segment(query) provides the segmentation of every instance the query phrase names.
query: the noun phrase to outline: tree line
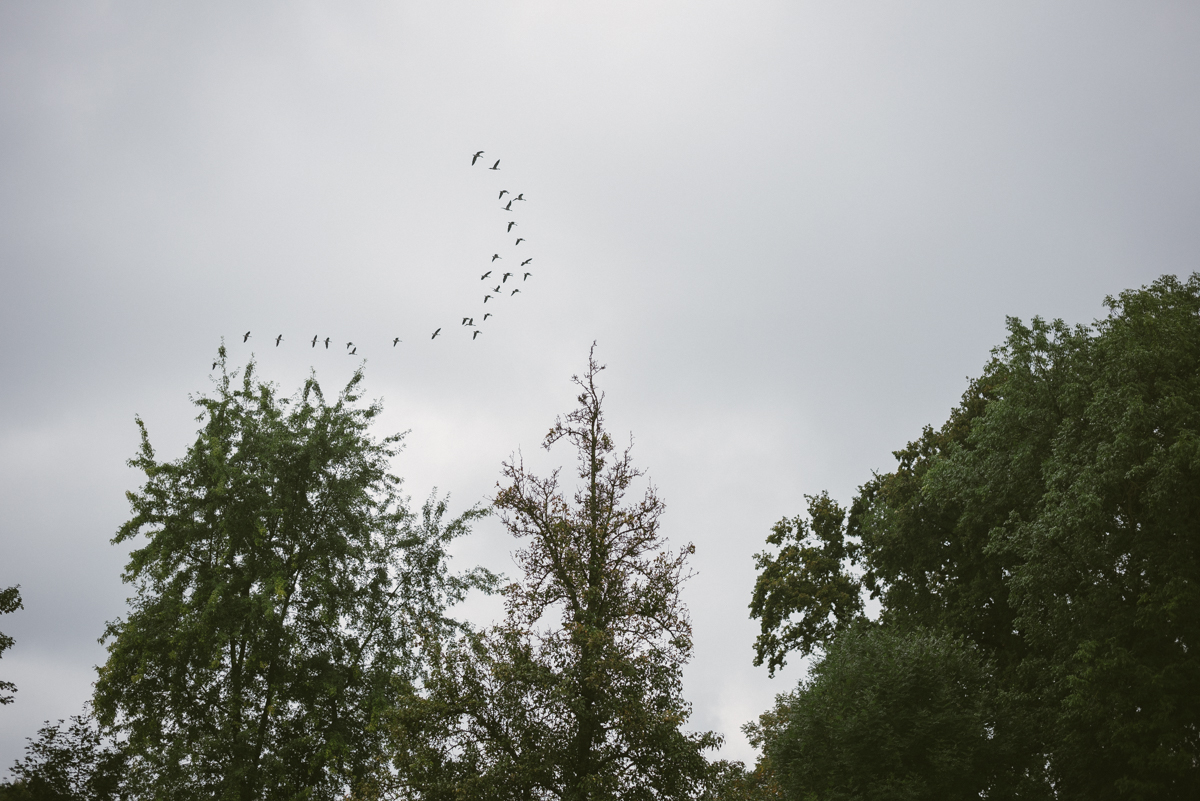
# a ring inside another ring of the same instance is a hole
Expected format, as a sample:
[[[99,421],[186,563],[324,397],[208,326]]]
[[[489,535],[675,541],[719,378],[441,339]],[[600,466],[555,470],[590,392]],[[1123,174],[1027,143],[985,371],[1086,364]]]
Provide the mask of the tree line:
[[[181,459],[160,462],[140,419],[141,446],[132,463],[145,478],[114,541],[136,544],[122,578],[135,590],[125,616],[108,624],[92,700],[79,716],[40,729],[0,790],[0,799],[413,799],[417,801],[683,801],[809,801],[813,799],[1191,799],[1200,790],[1200,273],[1183,280],[1170,276],[1107,300],[1108,315],[1091,326],[1009,319],[1008,334],[947,420],[896,452],[896,469],[870,477],[845,507],[825,493],[808,496],[806,512],[775,523],[757,560],[749,614],[760,626],[753,659],[773,674],[791,658],[806,661],[806,677],[744,730],[761,755],[753,766],[709,758],[721,735],[690,731],[680,672],[692,653],[691,623],[681,595],[692,545],[672,548],[658,528],[664,504],[606,427],[596,360],[577,378],[578,405],[553,423],[543,445],[568,444],[576,456],[574,480],[536,475],[510,458],[491,502],[455,515],[436,492],[414,511],[390,465],[404,438],[371,434],[381,406],[363,400],[361,372],[328,401],[314,377],[287,398],[247,367],[230,371],[222,349],[214,391],[196,398],[201,428]],[[495,514],[518,543],[516,579],[482,569],[451,571],[446,548],[485,514]],[[472,591],[501,593],[506,609],[499,623],[478,628],[452,617],[453,607]],[[0,613],[21,607],[16,587],[0,591]],[[0,704],[16,688],[0,682]]]

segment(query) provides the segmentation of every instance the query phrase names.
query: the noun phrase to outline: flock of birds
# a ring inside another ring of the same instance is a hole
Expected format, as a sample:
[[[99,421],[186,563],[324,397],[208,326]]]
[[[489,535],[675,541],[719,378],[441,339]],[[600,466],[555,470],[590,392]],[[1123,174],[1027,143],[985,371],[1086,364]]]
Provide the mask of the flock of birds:
[[[484,284],[479,325],[474,314],[463,316],[458,328],[466,330],[473,342],[483,333],[482,324],[495,315],[496,304],[488,306],[489,301],[498,301],[503,298],[511,298],[521,293],[521,287],[534,273],[528,269],[533,257],[523,258],[525,251],[519,250],[509,257],[514,266],[510,269],[507,265],[497,268],[495,262],[505,259],[499,252],[493,253],[488,263],[490,268],[479,277]],[[523,193],[513,193],[506,189],[501,189],[497,199],[505,204],[500,209],[510,214],[518,212],[514,204],[527,201]],[[333,338],[314,335],[309,346],[315,350],[321,343],[327,351],[330,347]],[[509,239],[518,223],[515,219],[509,219],[503,224],[505,233]],[[351,356],[357,355],[357,345],[351,340],[344,345],[345,352]],[[480,149],[471,156],[470,166],[475,167],[486,152]],[[522,236],[517,236],[511,248],[518,248],[527,240]],[[430,340],[437,339],[444,331],[444,326],[433,331]],[[284,340],[283,333],[274,337],[275,347],[279,347]],[[500,160],[496,159],[488,171],[500,171]],[[390,341],[393,348],[402,343],[402,339],[397,336]],[[243,343],[247,343],[253,332],[248,330],[242,336]],[[489,279],[497,281],[495,286],[490,286]],[[511,278],[514,284],[507,284]]]

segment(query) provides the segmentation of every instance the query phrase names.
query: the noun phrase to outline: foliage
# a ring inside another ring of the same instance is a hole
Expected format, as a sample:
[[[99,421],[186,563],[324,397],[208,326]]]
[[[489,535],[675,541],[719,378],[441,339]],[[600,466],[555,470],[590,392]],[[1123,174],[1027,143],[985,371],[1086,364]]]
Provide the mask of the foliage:
[[[30,738],[24,759],[14,764],[11,771],[14,780],[0,785],[0,801],[115,801],[129,797],[130,782],[127,776],[128,765],[122,747],[104,734],[90,715],[72,716],[66,725],[60,720],[57,725],[46,724],[38,731],[36,739]]]
[[[409,511],[388,465],[400,446],[402,434],[376,441],[367,430],[381,407],[361,404],[359,372],[331,404],[312,378],[294,398],[280,398],[272,385],[256,382],[251,362],[238,387],[226,369],[223,347],[215,394],[196,398],[202,428],[181,460],[157,461],[143,423],[141,451],[131,463],[147,476],[142,490],[128,495],[134,514],[113,540],[124,543],[144,534],[149,540],[133,552],[123,578],[137,587],[128,615],[107,627],[108,660],[99,670],[94,702],[100,722],[124,734],[130,758],[151,778],[146,797],[248,799],[343,797],[347,789],[371,781],[386,753],[383,717],[409,693],[423,668],[419,643],[446,635],[455,625],[443,612],[473,585],[487,584],[486,574],[450,575],[444,549],[478,511],[444,523],[445,503],[430,498],[419,520]]]
[[[823,493],[819,496],[806,496],[811,523],[801,517],[785,518],[776,523],[766,542],[779,548],[778,553],[763,552],[755,555],[757,577],[750,606],[752,618],[761,619],[761,632],[755,643],[755,665],[761,665],[766,659],[770,675],[785,664],[786,653],[794,650],[806,655],[831,638],[833,634],[860,618],[862,613],[862,593],[860,583],[846,568],[857,557],[858,545],[847,538],[844,510]]]
[[[578,408],[554,424],[543,443],[547,449],[564,439],[576,448],[581,485],[569,503],[555,470],[547,479],[532,475],[518,459],[503,465],[505,483],[493,502],[508,530],[526,545],[515,555],[524,577],[506,588],[506,622],[447,651],[440,670],[431,675],[428,713],[409,716],[410,746],[400,764],[425,766],[423,774],[410,773],[413,788],[424,797],[559,799],[564,801],[678,799],[695,797],[712,772],[702,752],[718,743],[716,735],[682,732],[691,709],[681,696],[681,668],[692,650],[690,623],[679,593],[692,545],[670,552],[658,528],[663,505],[651,485],[636,503],[624,499],[642,472],[633,466],[629,449],[618,455],[604,425],[603,398],[594,381],[602,368],[590,357],[586,375],[573,378],[580,389]]]
[[[1195,724],[1200,714],[1200,395],[1200,273],[1182,281],[1171,276],[1107,300],[1109,315],[1091,327],[1009,319],[1009,334],[941,429],[926,428],[919,439],[897,453],[898,468],[863,485],[844,526],[850,542],[840,569],[830,565],[801,577],[831,587],[810,589],[789,576],[799,599],[844,591],[836,578],[860,567],[865,588],[882,603],[881,624],[890,631],[941,631],[978,646],[994,666],[994,685],[1004,694],[1007,719],[998,733],[1013,788],[1065,798],[1180,799],[1200,796],[1200,743]],[[825,605],[782,602],[763,627],[783,649],[825,645],[840,638]],[[812,635],[788,640],[786,626]]]
[[[23,608],[23,605],[19,590],[19,585],[0,589],[0,614],[7,614]],[[15,684],[9,681],[0,680],[0,706],[12,703],[16,688]],[[12,637],[0,632],[0,656],[15,643]]]
[[[766,755],[787,798],[836,801],[897,799],[906,801],[978,798],[989,786],[991,733],[996,725],[987,692],[988,668],[975,649],[947,636],[923,633],[905,634],[870,626],[860,626],[839,635],[796,693],[780,697],[773,713],[777,736],[766,738]]]

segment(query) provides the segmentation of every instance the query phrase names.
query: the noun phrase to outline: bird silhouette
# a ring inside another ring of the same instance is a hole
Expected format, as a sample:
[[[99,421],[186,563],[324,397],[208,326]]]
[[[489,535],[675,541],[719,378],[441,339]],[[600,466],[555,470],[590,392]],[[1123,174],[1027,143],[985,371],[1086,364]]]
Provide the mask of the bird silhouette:
[[[500,293],[501,289],[500,285],[497,285],[492,291],[498,294]]]
[[[353,346],[355,344],[351,342],[347,342],[346,346],[345,346],[347,349]]]
[[[519,287],[518,289],[514,289],[510,294],[510,296],[513,295],[518,294],[516,293],[520,292]]]
[[[519,245],[525,239],[521,238],[518,238],[514,244],[514,246]]]
[[[487,296],[486,294],[483,301],[486,305],[486,302],[493,296],[489,294]]]
[[[492,316],[492,314],[490,313],[485,313],[483,319],[485,322],[488,317]]]
[[[471,165],[473,166],[479,158],[483,155],[484,151],[481,150],[475,153],[472,158]]]
[[[431,337],[431,340],[435,338],[439,334],[442,329],[440,327],[434,331]]]
[[[530,263],[533,260],[532,257],[522,262],[520,266],[525,266]]]
[[[493,254],[491,261],[494,262],[494,261],[503,258],[498,254]]]
[[[210,369],[214,370],[217,368],[218,364],[217,360],[212,363],[212,368]]]
[[[281,333],[280,335],[278,335],[275,342],[276,346],[277,347],[278,347],[283,337]]]
[[[530,272],[525,272],[523,277],[523,281],[525,280],[533,274]]]
[[[513,273],[506,272],[505,274],[504,272],[502,279],[502,283],[506,282],[508,277],[512,277]]]
[[[352,355],[350,356],[356,355],[357,349],[356,347],[350,351],[348,355]]]
[[[522,193],[517,196],[517,197],[513,199],[519,201],[523,201],[527,200],[523,197],[523,193]]]
[[[483,332],[477,330],[473,333],[472,337],[472,341],[479,335]]]
[[[244,344],[247,341],[251,333],[252,332],[248,331],[244,334],[243,340]]]
[[[313,339],[312,340],[312,347],[314,348],[318,341],[318,335],[314,335]]]
[[[508,190],[501,190],[499,194],[498,199],[502,199],[505,194],[509,194]]]
[[[511,221],[507,223],[507,228],[506,232],[511,232],[511,228],[517,225],[516,221]]]
[[[462,320],[461,325],[465,326],[466,325],[467,325],[470,318],[466,317],[465,316]]]
[[[506,205],[504,208],[505,211],[512,211],[511,205],[512,207],[512,201],[510,200]]]
[[[401,340],[397,337],[393,339],[393,347],[395,347]]]
[[[488,168],[491,170],[499,170],[498,166],[501,160],[497,160],[492,167]]]
[[[330,337],[326,337],[324,341],[325,348],[328,349],[331,339]]]
[[[482,275],[480,280],[486,280],[492,273],[493,272],[489,270],[489,271]]]

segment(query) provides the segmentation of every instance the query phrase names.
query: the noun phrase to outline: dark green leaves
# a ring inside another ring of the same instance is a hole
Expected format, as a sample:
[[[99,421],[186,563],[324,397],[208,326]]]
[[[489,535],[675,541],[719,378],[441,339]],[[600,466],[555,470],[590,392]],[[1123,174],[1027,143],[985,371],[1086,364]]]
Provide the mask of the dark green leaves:
[[[280,398],[272,385],[255,382],[251,364],[238,386],[223,372],[214,394],[196,399],[201,427],[193,444],[179,461],[157,462],[144,428],[140,454],[131,462],[147,476],[142,489],[129,495],[133,516],[118,532],[117,541],[147,538],[131,555],[125,575],[136,591],[126,618],[111,623],[105,635],[109,656],[97,680],[95,706],[101,722],[126,734],[130,754],[153,780],[151,798],[333,798],[367,782],[387,761],[386,738],[380,722],[410,691],[424,669],[422,643],[445,635],[456,626],[443,612],[471,586],[488,583],[486,574],[452,577],[445,568],[445,544],[466,529],[466,519],[444,523],[445,503],[431,498],[419,520],[410,513],[388,464],[399,450],[400,436],[375,440],[368,430],[381,408],[361,402],[359,373],[331,404],[312,379],[293,398]]]
[[[860,581],[848,572],[858,552],[858,546],[847,539],[844,510],[823,493],[819,496],[808,496],[809,522],[800,517],[784,519],[775,524],[766,542],[780,549],[776,554],[762,552],[755,556],[758,574],[750,606],[751,617],[761,619],[761,632],[755,643],[755,665],[766,663],[771,674],[785,663],[786,654],[792,651],[809,654],[861,615],[862,599]]]
[[[18,585],[0,590],[0,614],[7,614],[15,611],[23,607]],[[13,700],[13,694],[16,690],[15,684],[11,682],[0,680],[0,705],[10,704]],[[14,644],[13,638],[0,632],[0,656]]]

